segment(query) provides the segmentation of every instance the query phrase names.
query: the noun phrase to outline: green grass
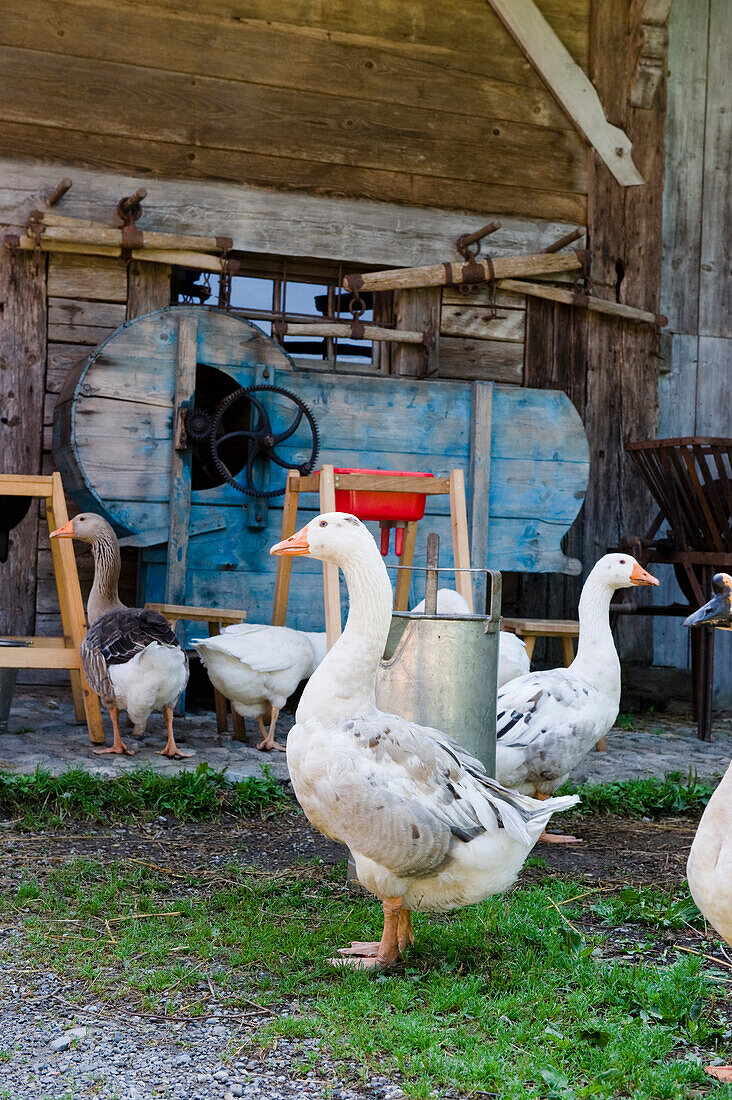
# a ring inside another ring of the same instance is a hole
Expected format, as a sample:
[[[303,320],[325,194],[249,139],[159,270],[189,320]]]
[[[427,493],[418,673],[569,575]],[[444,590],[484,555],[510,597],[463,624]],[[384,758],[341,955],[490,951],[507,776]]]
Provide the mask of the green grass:
[[[230,864],[213,878],[173,877],[140,865],[75,861],[55,871],[42,883],[27,877],[4,902],[3,923],[23,923],[22,949],[27,958],[84,983],[83,1000],[90,996],[140,1010],[193,1015],[204,1012],[209,978],[219,1001],[251,1011],[251,1000],[273,1010],[254,1038],[262,1046],[278,1035],[295,1039],[317,1037],[336,1062],[355,1060],[365,1081],[371,1073],[402,1073],[406,1093],[421,1100],[452,1087],[467,1095],[494,1094],[505,1100],[631,1097],[635,1100],[683,1100],[703,1085],[705,1095],[730,1096],[723,1086],[710,1085],[698,1060],[732,1053],[715,1005],[729,987],[703,969],[703,959],[670,951],[661,965],[645,964],[640,952],[620,962],[602,958],[614,920],[642,923],[684,901],[681,894],[666,899],[656,890],[610,896],[562,879],[531,885],[444,918],[415,917],[417,943],[400,971],[377,976],[333,970],[326,961],[335,946],[380,934],[378,903],[345,889],[344,868],[300,867],[288,872],[268,873]],[[574,925],[583,916],[600,922],[601,931],[585,939]],[[305,1051],[291,1071],[306,1070],[309,1055]]]
[[[690,773],[685,779],[680,772],[671,772],[663,780],[653,777],[602,784],[574,785],[568,782],[557,794],[578,793],[581,799],[580,805],[569,813],[614,813],[626,816],[654,816],[677,813],[701,813],[708,802],[717,784],[713,780],[700,779]]]
[[[41,769],[28,776],[0,771],[0,818],[16,820],[22,828],[36,829],[74,819],[110,823],[126,821],[131,817],[151,817],[171,815],[181,822],[214,818],[225,812],[247,816],[273,811],[290,801],[284,789],[265,765],[260,776],[234,782],[202,762],[195,770],[183,770],[168,776],[158,774],[149,768],[136,769],[113,779],[90,774],[79,768],[70,769],[56,777]]]

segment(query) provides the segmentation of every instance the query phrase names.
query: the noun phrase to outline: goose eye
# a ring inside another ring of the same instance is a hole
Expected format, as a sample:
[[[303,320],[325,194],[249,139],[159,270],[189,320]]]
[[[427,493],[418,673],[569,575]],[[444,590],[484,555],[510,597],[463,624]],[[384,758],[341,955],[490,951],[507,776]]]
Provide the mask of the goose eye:
[[[323,520],[322,520],[319,525],[321,527],[327,527],[327,521]]]
[[[625,565],[626,563],[625,559],[621,559],[620,562],[620,564]]]

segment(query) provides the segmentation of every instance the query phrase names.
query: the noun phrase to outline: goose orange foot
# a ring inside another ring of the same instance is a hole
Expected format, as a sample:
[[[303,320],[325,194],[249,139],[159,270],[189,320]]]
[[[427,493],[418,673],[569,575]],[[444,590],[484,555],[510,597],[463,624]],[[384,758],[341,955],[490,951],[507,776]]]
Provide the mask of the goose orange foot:
[[[544,832],[539,836],[539,841],[548,843],[561,844],[582,843],[582,839],[571,835],[557,834]]]
[[[163,711],[167,728],[167,741],[165,747],[157,752],[158,755],[162,755],[172,759],[186,759],[196,754],[181,751],[176,744],[173,733],[173,711],[171,706],[164,706]]]
[[[262,740],[257,744],[257,749],[261,751],[270,751],[274,750],[279,751],[286,752],[286,746],[278,741],[274,739],[274,731],[279,714],[279,708],[272,707],[271,714],[270,728],[266,731],[261,714],[257,717],[262,736]]]
[[[110,714],[113,730],[113,742],[112,746],[101,749],[93,749],[95,755],[116,754],[134,755],[134,752],[128,748],[122,740],[119,729],[119,708],[110,708]]]
[[[348,966],[356,969],[373,970],[382,970],[392,966],[401,960],[401,950],[413,943],[414,939],[408,910],[403,909],[401,898],[388,898],[383,900],[384,928],[381,941],[362,942],[354,941],[350,947],[338,949],[339,957],[330,959],[331,965],[338,967]]]

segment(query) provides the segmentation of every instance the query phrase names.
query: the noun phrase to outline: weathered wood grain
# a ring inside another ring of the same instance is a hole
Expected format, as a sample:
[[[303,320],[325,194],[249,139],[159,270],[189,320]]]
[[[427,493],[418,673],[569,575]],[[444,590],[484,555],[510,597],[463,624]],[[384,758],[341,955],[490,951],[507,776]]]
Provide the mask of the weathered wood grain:
[[[439,362],[439,344],[441,301],[441,291],[437,288],[397,291],[394,296],[394,307],[397,329],[414,329],[432,335],[433,343],[429,348],[414,346],[398,345],[393,349],[391,359],[393,374],[412,377],[427,377],[437,373]]]
[[[125,265],[120,262],[94,257],[85,257],[59,254],[50,256],[48,260],[48,297],[103,301],[108,302],[125,302],[127,295],[127,281]]]
[[[663,195],[663,252],[661,310],[668,317],[670,331],[680,333],[698,333],[701,236],[701,209],[703,189],[704,131],[709,23],[709,0],[674,0],[669,18],[668,103],[665,138],[665,181]]]
[[[125,56],[131,64],[153,69],[160,68],[205,77],[211,74],[212,23],[216,42],[217,76],[228,80],[260,82],[274,87],[341,96],[345,87],[365,103],[391,104],[515,120],[530,124],[568,128],[568,121],[490,14],[472,5],[471,25],[483,48],[473,41],[460,51],[437,45],[438,21],[424,20],[422,41],[400,42],[363,36],[360,25],[346,22],[335,35],[315,29],[311,12],[302,27],[279,19],[233,18],[221,10],[206,16],[182,18],[180,12],[165,12],[151,5],[135,9],[135,32]],[[117,43],[127,36],[129,13],[124,7],[100,2],[89,4],[29,0],[21,7],[8,11],[0,33],[4,44],[68,56],[82,54],[95,61],[117,61]],[[580,26],[564,21],[563,32],[586,54],[586,3],[574,5]],[[471,81],[471,96],[455,99],[455,81]],[[501,48],[484,48],[497,35]],[[454,20],[462,18],[456,9]]]
[[[477,339],[506,340],[510,342],[523,343],[525,332],[525,309],[500,309],[496,317],[491,317],[489,310],[485,307],[443,305],[441,314],[440,331],[442,335],[469,337]]]
[[[491,451],[492,433],[493,386],[489,383],[477,382],[473,384],[469,483],[471,487],[469,517],[470,532],[471,564],[473,568],[485,569],[490,512]],[[485,614],[487,598],[487,578],[485,574],[479,573],[472,576],[472,588],[474,596],[474,609],[477,614]]]
[[[481,380],[521,384],[523,373],[523,345],[502,340],[475,339],[456,337],[441,337],[440,344],[439,373],[441,377]]]
[[[704,141],[703,195],[701,223],[699,334],[703,337],[732,337],[732,262],[730,258],[730,242],[732,238],[732,204],[730,200],[729,185],[732,174],[732,114],[730,110],[732,61],[732,0],[710,0],[709,19],[709,49]]]
[[[40,474],[46,347],[46,273],[44,259],[37,266],[34,257],[17,253],[14,257],[3,247],[0,251],[0,300],[3,304],[3,320],[0,331],[0,472],[10,474]],[[36,583],[36,549],[38,533],[38,504],[33,502],[27,516],[11,533],[8,561],[2,567],[3,597],[0,601],[0,632],[10,634],[32,634],[34,630],[34,602]]]
[[[492,192],[477,188],[468,207],[480,213],[470,215],[439,209],[439,192],[452,187],[450,180],[439,181],[432,202],[406,197],[400,201],[414,204],[395,208],[390,201],[396,197],[386,185],[375,197],[381,201],[354,200],[342,197],[326,197],[292,191],[284,196],[271,189],[284,181],[275,175],[263,174],[269,189],[242,184],[242,161],[237,159],[237,186],[219,182],[167,179],[156,186],[145,203],[144,227],[176,232],[226,233],[233,238],[235,249],[250,253],[327,259],[382,266],[405,266],[459,259],[454,242],[467,229],[491,220],[496,211],[487,206]],[[59,162],[50,165],[38,159],[11,158],[4,161],[0,193],[0,222],[10,222],[42,202],[42,192],[55,183],[62,167],[73,172],[74,186],[64,200],[64,208],[73,214],[112,222],[120,193],[128,194],[151,181],[136,174],[140,166],[132,160],[125,175],[124,161],[115,163],[112,173],[67,165],[68,150],[61,144],[54,152]],[[527,218],[501,217],[502,229],[491,241],[492,255],[536,254],[574,226],[570,221],[537,221],[542,208],[527,190]],[[121,263],[115,268],[122,274],[115,295],[101,294],[103,300],[125,300],[124,269]],[[51,267],[71,260],[53,257]],[[71,297],[86,296],[72,287]],[[114,261],[105,261],[108,268],[115,269]],[[423,210],[415,202],[432,207]],[[584,202],[578,220],[584,218]],[[0,152],[4,136],[0,129]],[[340,190],[336,181],[332,193]]]
[[[276,91],[262,85],[235,83],[210,76],[196,78],[196,145],[212,149],[255,153],[265,148],[291,161],[308,161],[502,183],[518,163],[532,187],[582,192],[586,185],[584,146],[573,131],[530,126],[499,119],[481,119],[477,125],[468,116],[421,110],[416,133],[414,110],[394,104],[387,113],[366,113],[358,100],[283,89]],[[151,141],[159,140],[162,119],[167,143],[191,147],[189,119],[179,108],[189,94],[192,81],[185,75],[113,62],[94,63],[94,94],[84,97],[85,145],[97,134],[119,135]],[[0,46],[0,62],[7,79],[0,116],[8,121],[56,127],[71,132],[79,130],[79,106],[68,97],[53,94],[58,86],[85,88],[91,76],[87,60],[39,52],[34,54],[35,66],[29,72],[27,51]],[[119,101],[125,101],[128,110],[119,112]]]
[[[154,264],[139,260],[132,260],[128,267],[128,289],[126,319],[132,319],[165,308],[171,302],[171,269],[168,265]]]

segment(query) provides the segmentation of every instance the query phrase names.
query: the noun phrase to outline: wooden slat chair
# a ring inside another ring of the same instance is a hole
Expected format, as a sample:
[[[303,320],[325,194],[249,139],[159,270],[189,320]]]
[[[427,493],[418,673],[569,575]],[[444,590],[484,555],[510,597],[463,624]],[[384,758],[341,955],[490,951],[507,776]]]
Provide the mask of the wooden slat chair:
[[[685,617],[708,599],[712,575],[719,570],[732,571],[732,438],[683,437],[627,443],[626,449],[659,506],[659,511],[645,537],[631,536],[622,541],[621,548],[632,552],[643,565],[655,563],[674,565],[677,580],[689,605],[637,605],[626,595],[613,606],[618,613],[677,615]],[[711,741],[711,715],[713,684],[714,630],[692,630],[692,675],[699,739]],[[665,524],[668,531],[659,537],[659,533]]]

